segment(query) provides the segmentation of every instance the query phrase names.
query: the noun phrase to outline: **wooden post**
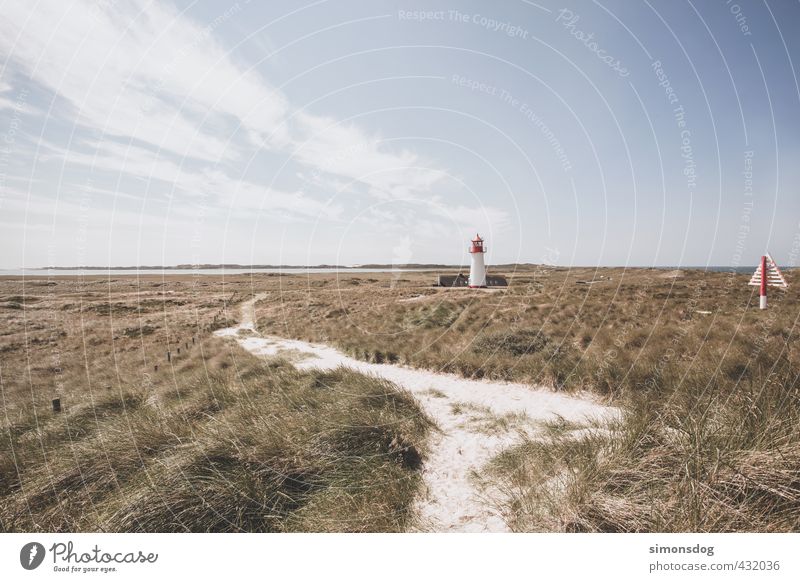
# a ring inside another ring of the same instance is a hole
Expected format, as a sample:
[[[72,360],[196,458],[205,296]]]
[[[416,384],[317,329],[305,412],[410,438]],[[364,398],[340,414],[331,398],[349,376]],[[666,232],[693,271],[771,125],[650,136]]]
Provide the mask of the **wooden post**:
[[[56,398],[52,400],[52,408],[54,413],[60,413],[62,409],[61,410],[61,405],[60,398]]]
[[[170,351],[167,351],[166,353],[167,357],[167,361],[170,362],[171,362],[171,355]]]
[[[181,352],[181,348],[179,346],[177,349],[177,353],[179,356]]]
[[[154,365],[154,372],[158,372],[158,365],[156,365],[158,364]]]

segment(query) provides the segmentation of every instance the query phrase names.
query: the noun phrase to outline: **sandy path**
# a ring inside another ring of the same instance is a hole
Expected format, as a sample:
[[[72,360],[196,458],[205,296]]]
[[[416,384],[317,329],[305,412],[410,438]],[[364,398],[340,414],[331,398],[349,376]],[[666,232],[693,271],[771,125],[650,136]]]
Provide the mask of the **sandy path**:
[[[469,380],[452,374],[442,374],[390,364],[374,364],[350,358],[332,347],[259,334],[255,330],[254,304],[265,296],[258,296],[242,305],[242,320],[239,325],[217,331],[216,335],[235,338],[242,347],[256,355],[269,356],[287,354],[299,369],[331,369],[342,365],[366,374],[371,374],[391,381],[411,392],[442,431],[433,437],[431,453],[425,461],[423,475],[428,493],[418,506],[422,530],[445,531],[498,532],[509,531],[504,519],[495,508],[496,492],[481,489],[472,475],[497,454],[519,440],[521,433],[534,434],[538,422],[560,416],[569,421],[582,424],[595,420],[609,419],[618,413],[615,409],[605,407],[589,399],[564,395],[522,384]]]

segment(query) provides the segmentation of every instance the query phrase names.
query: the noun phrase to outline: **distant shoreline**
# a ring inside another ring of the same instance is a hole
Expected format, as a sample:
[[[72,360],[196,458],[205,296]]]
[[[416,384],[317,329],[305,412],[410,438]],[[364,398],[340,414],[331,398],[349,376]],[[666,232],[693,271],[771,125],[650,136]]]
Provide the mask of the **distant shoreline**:
[[[208,271],[233,271],[241,273],[254,272],[327,272],[346,271],[355,272],[453,270],[468,271],[470,267],[466,265],[426,264],[410,264],[308,265],[254,265],[232,264],[212,264],[192,265],[180,264],[169,266],[146,265],[138,266],[58,266],[0,269],[0,274],[19,273],[76,272],[163,272],[168,271],[186,273]],[[543,265],[531,263],[515,263],[490,265],[492,271],[539,268],[562,270],[585,269],[633,269],[680,270],[749,273],[756,269],[756,265],[738,266],[681,266],[669,265],[647,266],[595,266],[579,265],[575,266]],[[785,270],[791,270],[797,267],[781,266]]]
[[[291,270],[306,270],[325,269],[330,270],[375,269],[404,269],[469,268],[464,266],[436,264],[380,264],[346,265],[325,264],[315,265],[255,265],[233,264],[212,264],[190,265],[181,264],[170,266],[149,265],[137,266],[58,266],[25,268],[24,270],[36,271],[60,270],[101,271],[130,270],[207,270],[211,269],[220,270],[224,269],[237,270],[260,270],[267,269],[276,270],[280,269]],[[22,270],[24,269],[0,269],[0,271],[9,270]]]

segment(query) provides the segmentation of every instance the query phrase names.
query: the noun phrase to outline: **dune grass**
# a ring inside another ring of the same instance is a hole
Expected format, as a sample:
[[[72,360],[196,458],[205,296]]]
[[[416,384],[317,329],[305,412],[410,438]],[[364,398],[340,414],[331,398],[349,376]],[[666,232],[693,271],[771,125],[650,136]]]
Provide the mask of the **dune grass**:
[[[746,286],[748,275],[686,271],[545,268],[517,273],[508,289],[498,293],[402,287],[389,290],[383,280],[360,288],[357,293],[314,289],[313,316],[302,307],[306,292],[285,295],[279,307],[262,303],[260,325],[275,326],[278,308],[283,332],[294,337],[332,342],[353,356],[373,361],[390,361],[472,377],[527,382],[560,390],[589,391],[624,410],[623,419],[610,431],[574,431],[568,427],[550,427],[496,458],[484,472],[484,478],[497,482],[505,494],[500,507],[516,531],[800,531],[800,346],[796,324],[800,315],[797,271],[788,271],[789,291],[772,291],[769,311],[757,310],[757,292]]]
[[[517,381],[568,391],[588,391],[623,410],[623,417],[611,431],[585,430],[556,421],[492,461],[481,473],[504,492],[498,504],[516,531],[800,531],[800,357],[796,323],[800,314],[797,271],[787,272],[790,290],[771,293],[769,311],[759,311],[746,275],[648,270],[531,268],[514,274],[510,288],[499,292],[433,289],[431,273],[377,274],[366,277],[323,275],[284,277],[110,279],[0,280],[0,529],[19,531],[403,531],[413,524],[412,500],[418,492],[428,424],[412,399],[390,385],[341,370],[322,374],[295,371],[287,360],[261,361],[211,337],[211,331],[236,321],[239,302],[260,292],[267,296],[256,305],[259,329],[274,335],[330,343],[355,357],[482,378]],[[465,410],[464,421],[478,423],[488,432],[524,421]],[[50,399],[61,396],[65,412],[52,414]]]
[[[693,375],[671,389],[660,389],[661,398],[642,393],[639,403],[628,404],[626,416],[609,432],[551,431],[539,439],[529,439],[495,458],[485,473],[507,493],[502,509],[516,531],[611,531],[615,532],[682,531],[708,532],[729,531],[798,531],[800,525],[800,423],[800,388],[783,361],[768,375],[752,375],[729,392],[716,385],[709,386],[702,375]]]
[[[413,502],[421,486],[420,472],[430,423],[413,398],[390,383],[342,369],[326,372],[299,372],[286,359],[261,360],[232,343],[212,336],[213,322],[224,318],[211,309],[199,326],[195,309],[210,296],[173,284],[172,289],[185,303],[146,324],[159,330],[139,335],[118,332],[136,326],[137,308],[114,308],[129,314],[112,322],[110,310],[58,310],[61,331],[54,340],[17,350],[22,358],[3,358],[0,374],[4,410],[0,424],[0,531],[69,531],[170,532],[406,531],[414,522]],[[64,296],[42,299],[40,311],[25,311],[28,327],[44,325]],[[105,305],[137,305],[137,294],[124,298],[124,284]],[[61,396],[64,410],[57,414],[50,409],[50,396]],[[44,369],[54,354],[60,354],[57,369]],[[12,334],[3,345],[19,342]],[[172,353],[166,362],[166,345]]]
[[[263,362],[245,353],[234,353],[228,366],[221,359],[214,367],[186,365],[174,380],[149,390],[109,395],[92,407],[69,410],[34,423],[10,425],[4,433],[2,460],[4,480],[0,490],[0,525],[4,531],[403,531],[413,520],[411,505],[420,483],[419,473],[429,424],[412,398],[388,383],[343,369],[328,373],[298,372],[286,361]],[[207,340],[201,347],[207,352],[235,349],[219,340]]]

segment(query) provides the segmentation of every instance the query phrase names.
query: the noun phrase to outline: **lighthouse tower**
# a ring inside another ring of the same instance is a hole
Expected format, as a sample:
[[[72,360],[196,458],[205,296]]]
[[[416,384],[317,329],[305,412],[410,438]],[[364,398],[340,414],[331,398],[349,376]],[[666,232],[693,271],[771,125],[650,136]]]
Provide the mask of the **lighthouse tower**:
[[[471,266],[469,280],[469,288],[475,288],[486,287],[486,270],[484,260],[484,255],[486,251],[483,240],[477,233],[476,236],[471,242],[472,243],[469,252],[471,255]]]

